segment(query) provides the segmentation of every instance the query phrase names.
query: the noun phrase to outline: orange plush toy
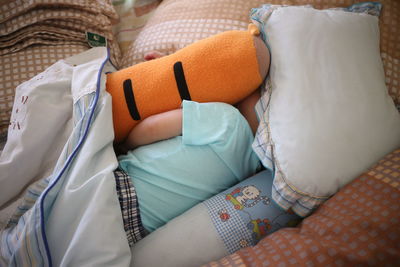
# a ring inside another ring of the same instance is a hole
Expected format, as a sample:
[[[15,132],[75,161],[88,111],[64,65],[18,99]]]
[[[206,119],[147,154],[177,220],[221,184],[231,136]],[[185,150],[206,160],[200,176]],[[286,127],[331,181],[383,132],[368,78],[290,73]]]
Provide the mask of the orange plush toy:
[[[269,66],[269,52],[264,43],[258,36],[259,32],[255,25],[251,24],[248,31],[229,31],[198,41],[168,56],[138,64],[122,70],[107,75],[107,90],[112,96],[113,119],[116,143],[122,142],[137,123],[149,116],[171,110],[180,108],[182,100],[191,100],[199,102],[223,102],[231,104],[235,104],[249,95],[259,87],[267,73]]]

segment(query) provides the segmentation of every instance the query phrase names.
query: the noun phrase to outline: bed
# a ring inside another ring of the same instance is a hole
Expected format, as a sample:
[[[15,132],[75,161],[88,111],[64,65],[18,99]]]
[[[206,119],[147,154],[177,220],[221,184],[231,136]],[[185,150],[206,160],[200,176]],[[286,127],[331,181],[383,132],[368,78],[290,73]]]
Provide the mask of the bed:
[[[40,1],[11,1],[1,3],[0,94],[0,226],[0,266],[161,266],[288,266],[292,265],[311,266],[396,266],[400,264],[400,158],[398,126],[391,126],[386,139],[393,138],[392,144],[380,135],[376,147],[384,143],[389,147],[380,157],[356,171],[352,178],[342,182],[329,197],[309,201],[314,206],[304,208],[297,204],[305,199],[298,198],[292,203],[282,202],[281,208],[287,209],[286,204],[305,217],[297,227],[286,227],[267,235],[260,236],[256,242],[229,249],[217,238],[208,239],[207,232],[214,231],[208,221],[201,224],[207,212],[198,206],[176,218],[161,229],[140,240],[145,234],[134,228],[123,207],[138,205],[120,197],[121,188],[115,175],[118,163],[113,147],[111,97],[104,91],[106,74],[144,61],[144,53],[154,50],[170,54],[196,41],[227,30],[245,30],[251,18],[261,29],[264,25],[261,19],[270,19],[271,6],[264,6],[266,13],[259,14],[251,8],[264,12],[263,4],[299,6],[310,5],[317,9],[345,8],[362,1],[341,0],[321,1],[300,0],[270,1],[220,0],[216,1],[174,0],[77,1],[44,0]],[[381,121],[393,124],[398,119],[400,103],[400,34],[400,4],[394,0],[382,0],[379,18],[378,54],[384,69],[383,81],[387,89],[385,103],[389,103],[391,117]],[[277,163],[276,149],[273,145],[260,148],[274,156],[275,163],[263,162],[264,167],[285,172]],[[259,127],[260,144],[270,137],[269,127]],[[183,230],[176,230],[189,222],[198,228],[188,227]],[[359,130],[360,136],[369,135]],[[270,45],[274,48],[272,39],[268,39]],[[378,151],[371,146],[369,151]]]

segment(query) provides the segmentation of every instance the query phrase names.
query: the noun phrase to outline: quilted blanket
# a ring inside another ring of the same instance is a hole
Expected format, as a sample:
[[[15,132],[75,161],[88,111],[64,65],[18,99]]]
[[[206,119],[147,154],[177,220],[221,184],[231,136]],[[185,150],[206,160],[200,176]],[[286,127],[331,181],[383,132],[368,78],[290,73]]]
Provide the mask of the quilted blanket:
[[[209,263],[207,267],[215,267],[274,266],[400,266],[400,149],[397,149],[337,193],[323,205],[311,216],[304,220],[299,227],[283,229],[268,236],[259,242],[255,247],[245,248],[216,262]]]

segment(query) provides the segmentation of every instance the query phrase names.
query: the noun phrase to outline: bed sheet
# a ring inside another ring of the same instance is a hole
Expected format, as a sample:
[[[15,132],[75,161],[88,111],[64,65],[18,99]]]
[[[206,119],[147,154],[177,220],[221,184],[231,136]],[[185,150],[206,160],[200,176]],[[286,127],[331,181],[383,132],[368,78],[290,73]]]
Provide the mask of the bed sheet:
[[[21,214],[10,221],[7,228],[0,232],[0,266],[7,266],[128,266],[130,261],[130,251],[123,225],[116,189],[113,171],[117,166],[117,161],[112,147],[113,137],[111,109],[111,98],[105,91],[105,73],[114,69],[108,62],[107,48],[94,48],[81,54],[58,62],[42,73],[17,88],[17,94],[24,97],[25,107],[14,105],[13,115],[21,119],[20,130],[12,135],[8,141],[1,156],[0,175],[0,188],[6,188],[16,192],[30,182],[33,176],[50,174],[38,180],[41,185],[27,191],[25,204],[19,207]],[[59,122],[60,116],[54,115],[50,121],[46,119],[54,108],[61,106],[60,97],[70,103],[68,117]],[[48,164],[42,165],[33,161],[29,164],[20,164],[26,154],[33,158],[45,158]],[[47,154],[48,150],[41,147],[62,147],[57,155]],[[67,130],[66,138],[54,138],[51,133]],[[2,189],[2,202],[7,201],[13,194],[8,194]],[[21,169],[20,177],[6,175]],[[50,97],[49,90],[58,92],[58,98]],[[24,181],[24,184],[13,184],[14,180]]]

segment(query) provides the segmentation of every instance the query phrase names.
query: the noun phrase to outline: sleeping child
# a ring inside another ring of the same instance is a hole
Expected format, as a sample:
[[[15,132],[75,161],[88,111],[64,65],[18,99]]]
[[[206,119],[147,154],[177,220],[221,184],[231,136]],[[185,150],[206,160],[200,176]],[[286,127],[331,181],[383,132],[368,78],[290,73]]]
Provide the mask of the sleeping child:
[[[175,217],[202,201],[207,199],[249,177],[257,172],[260,167],[260,163],[256,155],[251,148],[254,136],[248,122],[238,109],[228,104],[216,102],[212,103],[201,103],[184,100],[182,104],[182,108],[148,117],[136,126],[130,134],[124,144],[129,149],[139,147],[118,158],[120,167],[131,176],[139,199],[140,213],[144,227],[149,231],[153,231]],[[245,100],[243,106],[248,105],[257,100],[258,92],[253,94]]]
[[[118,72],[109,74],[107,78],[107,90],[112,94],[114,123],[116,141],[125,140],[117,146],[127,154],[119,158],[120,166],[132,179],[138,195],[141,219],[146,230],[153,231],[184,211],[256,173],[260,167],[260,162],[251,147],[255,132],[258,124],[254,107],[260,96],[257,87],[261,84],[267,73],[269,65],[269,51],[261,39],[248,31],[230,31],[200,41],[179,51],[172,55],[163,57],[153,53],[144,57],[155,59]],[[116,103],[119,99],[117,93],[124,91],[122,102]],[[147,110],[154,108],[154,114],[145,115]],[[164,105],[167,110],[160,112],[156,109]],[[226,102],[237,105],[240,98],[239,110]],[[127,106],[127,112],[120,112],[121,106]],[[176,101],[180,106],[169,110]],[[140,98],[148,99],[145,106]],[[178,93],[177,99],[169,99]],[[131,122],[128,132],[125,127]],[[153,92],[159,90],[157,98]],[[168,87],[171,80],[174,86]],[[208,99],[203,97],[209,93]],[[151,84],[155,79],[157,83]],[[173,103],[168,106],[168,101]]]
[[[251,147],[258,124],[254,107],[260,96],[259,87],[267,74],[269,66],[269,51],[254,29],[250,26],[248,31],[233,31],[220,34],[195,43],[169,56],[164,56],[156,52],[145,55],[145,60],[152,60],[109,75],[107,79],[107,91],[113,96],[113,106],[114,128],[116,135],[116,148],[126,154],[119,156],[119,166],[130,178],[137,195],[140,212],[138,218],[148,232],[154,231],[198,204],[237,184],[260,171],[261,167],[259,160]],[[250,184],[237,198],[229,197],[229,204],[235,199],[244,205],[249,200],[251,209],[258,203],[262,192]],[[262,195],[264,206],[270,205],[269,197]],[[229,215],[225,215],[224,222],[229,221]],[[265,228],[255,240],[263,235]],[[218,204],[209,206],[218,209]]]

